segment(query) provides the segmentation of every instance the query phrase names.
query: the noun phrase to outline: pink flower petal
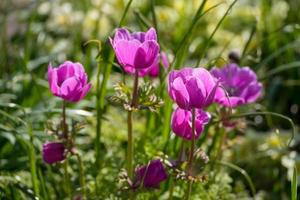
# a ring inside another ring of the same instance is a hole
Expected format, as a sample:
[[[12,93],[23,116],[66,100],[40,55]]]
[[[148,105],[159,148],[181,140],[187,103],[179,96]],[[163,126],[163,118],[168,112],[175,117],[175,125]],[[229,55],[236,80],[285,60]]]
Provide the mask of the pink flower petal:
[[[56,69],[52,69],[52,67],[50,63],[48,66],[48,80],[50,89],[52,93],[56,96],[60,95],[60,89],[58,85],[57,84],[58,77],[57,76],[57,71]]]
[[[147,68],[151,66],[156,59],[159,53],[159,45],[154,41],[146,41],[137,49],[136,54],[134,60],[134,67],[137,68],[141,69],[142,68]]]
[[[128,66],[135,67],[134,62],[134,60],[136,56],[137,50],[139,47],[139,43],[132,41],[120,40],[122,41],[117,42],[115,46],[115,50],[117,58],[119,62],[122,66]]]

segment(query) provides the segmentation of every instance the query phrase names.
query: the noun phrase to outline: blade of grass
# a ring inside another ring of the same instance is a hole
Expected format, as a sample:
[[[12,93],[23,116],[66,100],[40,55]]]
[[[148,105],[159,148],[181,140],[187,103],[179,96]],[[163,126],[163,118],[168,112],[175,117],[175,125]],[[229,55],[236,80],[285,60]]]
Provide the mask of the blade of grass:
[[[256,31],[256,26],[253,26],[251,30],[250,35],[243,49],[242,54],[240,59],[240,63],[243,63],[243,59],[244,60],[249,46],[252,40],[254,35],[255,35]]]
[[[48,195],[48,193],[45,182],[44,177],[41,171],[41,169],[38,170],[38,174],[40,181],[40,183],[43,195],[43,199],[46,200],[50,199]]]
[[[250,112],[248,113],[244,113],[240,114],[232,115],[228,118],[231,118],[229,119],[238,118],[250,116],[261,115],[269,115],[273,116],[278,117],[287,121],[290,123],[292,130],[292,135],[287,145],[288,146],[290,146],[291,143],[294,138],[296,133],[296,129],[294,123],[292,119],[288,117],[278,113],[270,112]]]
[[[36,196],[39,196],[39,187],[37,175],[35,154],[35,150],[33,144],[33,132],[31,124],[25,121],[18,117],[16,117],[2,110],[0,110],[0,114],[6,117],[12,121],[14,122],[18,122],[22,124],[27,128],[27,132],[29,136],[30,140],[30,144],[29,142],[26,142],[27,150],[29,159],[31,176],[32,184],[34,192]],[[26,119],[26,116],[25,117]]]
[[[194,17],[190,25],[185,34],[181,40],[177,48],[176,47],[174,58],[170,68],[173,67],[175,68],[174,65],[176,66],[177,61],[178,59],[178,55],[180,55],[182,54],[180,50],[183,48],[184,50],[184,47],[189,38],[190,38],[192,31],[194,28],[196,24],[201,17],[202,15],[201,14],[207,1],[208,0],[203,0],[199,7],[198,8]],[[180,60],[182,60],[181,58]]]
[[[126,6],[120,21],[118,27],[119,27],[123,26],[126,16],[131,5],[133,0],[129,0],[129,1]]]
[[[212,39],[215,34],[219,28],[223,21],[229,13],[232,8],[238,0],[234,0],[230,5],[223,16],[220,20],[215,28],[206,42],[204,47],[201,51],[201,53],[198,60],[197,59],[196,66],[198,66],[199,65],[204,55],[204,54],[209,46]]]
[[[281,65],[267,72],[265,76],[259,77],[259,80],[263,80],[273,76],[284,71],[292,69],[299,68],[300,66],[300,61],[295,61],[297,62],[294,62],[286,64]]]
[[[157,36],[157,40],[159,43],[159,34],[157,20],[155,10],[155,0],[151,0],[150,2],[151,6],[151,11],[153,24],[155,29],[156,29]]]
[[[259,63],[255,68],[259,69],[260,70],[261,70],[271,61],[279,56],[281,56],[283,52],[296,48],[299,48],[299,44],[300,42],[298,41],[294,41],[290,43],[289,43],[286,45],[280,48],[271,54]]]
[[[246,171],[238,166],[234,164],[224,161],[215,161],[216,164],[222,165],[228,167],[237,171],[244,176],[244,177],[248,183],[249,186],[253,197],[254,197],[256,193],[256,189],[255,188],[252,180]]]
[[[297,170],[296,166],[294,166],[293,173],[293,175],[291,185],[291,200],[297,200]]]
[[[96,58],[97,62],[97,67],[96,86],[96,114],[97,112],[96,121],[96,136],[94,150],[95,148],[95,162],[97,167],[100,167],[100,153],[101,135],[101,131],[100,133],[101,127],[101,115],[100,96],[100,84],[101,66],[102,59],[101,56],[101,41],[97,40],[91,40],[86,43],[86,45],[92,42],[96,44],[97,44],[98,49],[98,53]]]
[[[152,26],[151,22],[145,17],[144,17],[140,11],[138,10],[134,10],[134,13],[137,18],[142,24],[145,28],[148,28]]]

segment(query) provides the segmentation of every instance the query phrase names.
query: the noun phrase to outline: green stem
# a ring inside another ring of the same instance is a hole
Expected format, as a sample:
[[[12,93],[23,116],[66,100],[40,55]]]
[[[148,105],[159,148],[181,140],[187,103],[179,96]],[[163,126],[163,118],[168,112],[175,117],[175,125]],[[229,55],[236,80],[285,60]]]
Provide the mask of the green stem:
[[[132,111],[128,111],[127,125],[128,127],[128,136],[127,153],[127,169],[128,175],[131,179],[133,176],[133,145],[132,128]]]
[[[64,176],[65,188],[67,196],[70,197],[71,200],[72,200],[72,191],[70,181],[70,177],[68,173],[68,160],[66,159],[63,164],[64,166]]]
[[[204,48],[202,48],[200,56],[198,58],[196,65],[197,66],[199,65],[202,59],[205,54],[207,49],[209,46],[211,42],[213,37],[219,28],[223,21],[229,13],[230,11],[237,1],[238,0],[234,0],[230,5],[228,9],[227,9],[225,13],[220,20],[213,31],[210,35],[210,36],[206,42],[205,41],[205,45]]]
[[[188,165],[189,169],[188,167],[189,173],[192,167],[193,158],[195,149],[195,110],[193,107],[192,112],[192,134],[191,147],[189,156]]]
[[[136,70],[134,80],[133,91],[131,105],[132,107],[136,107],[138,104],[138,81],[139,77],[138,74],[138,70]]]
[[[68,128],[66,122],[66,102],[67,101],[63,100],[62,111],[62,123],[63,135],[64,139],[68,140]]]
[[[85,181],[84,172],[82,160],[79,154],[78,153],[74,154],[76,155],[78,161],[79,167],[79,171],[80,183],[82,190],[83,195],[83,199],[86,199],[87,195],[86,197],[86,192]]]
[[[223,127],[222,129],[221,127],[220,132],[220,140],[216,155],[215,156],[215,161],[220,159],[221,161],[222,155],[222,149],[226,136],[226,132]]]
[[[174,185],[174,181],[172,177],[170,180],[169,194],[169,200],[172,200],[173,198]]]
[[[100,76],[101,70],[100,65],[100,61],[99,59],[98,66],[97,76],[96,89],[96,108],[97,112],[96,131],[95,151],[95,155],[96,167],[100,167],[100,146],[101,140],[100,142],[101,132],[101,113],[100,96]]]
[[[188,165],[188,177],[192,172],[193,160],[195,148],[195,108],[193,108],[192,111],[192,136],[191,147],[189,156]],[[187,193],[186,199],[189,200],[191,196],[192,192],[192,183],[193,183],[191,179],[188,184]]]
[[[133,170],[134,172],[133,165],[133,156],[134,152],[132,126],[133,128],[132,117],[132,110],[129,110],[128,113],[127,119],[128,135],[127,154],[127,169],[128,175],[131,180],[133,179]],[[131,104],[131,108],[134,109],[138,106],[138,78],[139,78],[138,74],[138,70],[136,70],[135,75],[133,89]],[[133,199],[134,197],[132,192],[130,192],[130,199]]]
[[[188,182],[187,195],[186,200],[189,200],[191,196],[192,192],[192,181],[190,181]]]
[[[71,182],[70,177],[68,173],[68,161],[66,157],[64,164],[64,175],[66,188],[66,192],[70,198],[71,200],[72,198],[72,193]],[[63,137],[68,143],[68,129],[66,121],[66,102],[67,101],[63,100],[62,109],[62,125]]]

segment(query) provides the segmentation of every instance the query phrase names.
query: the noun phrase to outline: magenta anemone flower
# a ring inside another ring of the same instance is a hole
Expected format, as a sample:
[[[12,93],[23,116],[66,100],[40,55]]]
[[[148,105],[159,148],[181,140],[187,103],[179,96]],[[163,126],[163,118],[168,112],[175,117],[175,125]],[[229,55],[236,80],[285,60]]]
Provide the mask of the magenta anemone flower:
[[[53,94],[67,101],[72,102],[77,102],[84,98],[90,89],[91,87],[91,83],[87,83],[88,77],[81,63],[75,63],[68,61],[66,61],[57,68],[52,68],[51,64],[49,64],[48,69],[48,80],[50,89]]]
[[[160,183],[167,179],[168,177],[168,175],[162,163],[159,159],[158,159],[151,161],[149,164],[136,169],[135,172],[135,180],[133,184],[133,189],[136,189],[140,187],[147,188],[159,188]]]
[[[185,110],[178,107],[173,113],[172,116],[171,124],[172,130],[176,135],[186,140],[192,140],[192,112],[189,110]],[[196,109],[195,112],[195,139],[198,139],[204,129],[204,126],[209,122],[210,118],[211,118],[209,113],[204,111],[201,109]]]
[[[257,79],[255,72],[248,67],[240,67],[236,64],[232,63],[224,66],[223,68],[219,69],[215,67],[211,70],[211,74],[221,82],[219,83],[223,86],[227,93],[223,92],[218,93],[215,98],[216,102],[227,107],[235,107],[241,105],[255,102],[260,96],[262,92],[262,85]]]
[[[185,109],[200,108],[198,109],[204,108],[208,106],[213,103],[216,93],[219,93],[220,88],[218,87],[218,83],[214,77],[207,70],[203,68],[196,68],[186,67],[180,70],[174,70],[170,72],[168,79],[168,91],[169,95],[177,104],[180,108]]]
[[[118,62],[121,64],[125,71],[134,72],[135,69],[138,70],[149,68],[154,62],[158,60],[159,54],[159,46],[157,42],[157,37],[156,32],[154,28],[150,28],[147,32],[140,32],[130,33],[126,28],[117,29],[115,35],[113,39],[110,38],[110,41],[115,52]]]
[[[65,147],[63,143],[57,142],[51,142],[43,144],[43,159],[46,163],[51,164],[53,164],[57,162],[61,161],[65,159]]]

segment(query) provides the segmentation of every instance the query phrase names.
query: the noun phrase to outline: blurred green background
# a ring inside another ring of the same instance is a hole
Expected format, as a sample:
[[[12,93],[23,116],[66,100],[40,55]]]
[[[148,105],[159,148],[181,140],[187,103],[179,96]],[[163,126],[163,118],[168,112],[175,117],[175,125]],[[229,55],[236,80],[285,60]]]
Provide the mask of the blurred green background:
[[[96,75],[98,70],[96,57],[98,53],[96,45],[86,44],[91,39],[102,41],[100,81],[104,79],[106,66],[110,64],[109,57],[110,46],[108,39],[118,25],[128,1],[122,0],[51,0],[47,1],[29,0],[0,0],[0,168],[0,199],[21,199],[34,198],[34,194],[30,192],[33,187],[31,179],[34,173],[39,181],[37,189],[41,199],[62,199],[64,192],[63,186],[58,184],[62,172],[60,166],[48,167],[42,161],[40,152],[43,143],[51,138],[47,131],[47,122],[59,123],[61,103],[59,99],[51,95],[46,76],[48,62],[55,66],[66,60],[82,62],[93,85],[92,90],[84,100],[77,104],[69,104],[67,113],[70,120],[85,122],[85,127],[78,135],[77,146],[84,158],[86,175],[91,199],[115,199],[122,198],[122,192],[118,187],[117,176],[124,164],[123,158],[126,147],[126,114],[121,108],[110,105],[106,100],[101,110],[102,115],[101,142],[101,168],[95,168],[93,146],[96,133]],[[233,1],[227,0],[207,0],[204,9],[205,15],[196,23],[192,31],[187,32],[202,0],[133,0],[125,20],[125,26],[132,31],[144,31],[150,26],[156,26],[161,47],[168,55],[171,63],[184,35],[188,32],[188,39],[179,51],[180,59],[175,62],[175,67],[196,66],[199,58],[203,57],[199,65],[204,67],[221,66],[233,60],[243,66],[249,66],[256,71],[265,88],[263,97],[257,103],[248,107],[255,111],[268,111],[280,113],[292,119],[298,128],[300,121],[300,69],[300,0],[238,0],[219,25],[220,21]],[[229,160],[247,171],[255,185],[258,199],[289,199],[292,171],[295,164],[300,168],[300,139],[297,134],[290,148],[285,145],[292,132],[289,122],[280,118],[257,116],[247,118],[248,127],[232,133],[233,137],[224,153]],[[158,114],[151,114],[146,111],[135,117],[136,147],[136,163],[142,164],[156,155],[165,154],[176,156],[174,149],[165,148],[163,133],[169,125],[161,109]],[[233,170],[224,169],[219,172],[214,182],[198,188],[199,194],[195,199],[249,199],[251,193],[243,176]],[[104,95],[109,96],[114,93],[113,85],[127,77],[121,71],[117,65],[113,65]],[[141,194],[139,199],[168,199],[167,183],[159,192]],[[78,186],[78,167],[71,158],[72,169],[69,169],[75,185]],[[183,193],[179,184],[174,190],[174,199],[181,199]],[[151,80],[162,88],[162,98],[166,98],[164,84],[157,80]],[[171,137],[169,144],[176,149],[175,139]],[[149,126],[150,115],[155,122]],[[215,29],[215,34],[210,38]]]

